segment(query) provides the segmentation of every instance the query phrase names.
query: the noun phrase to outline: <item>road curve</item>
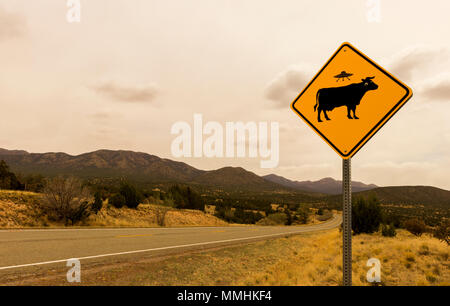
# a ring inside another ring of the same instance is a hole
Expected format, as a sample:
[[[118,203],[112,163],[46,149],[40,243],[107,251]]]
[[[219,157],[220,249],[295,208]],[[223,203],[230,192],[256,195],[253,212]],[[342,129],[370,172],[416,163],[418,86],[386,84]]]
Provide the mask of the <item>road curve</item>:
[[[46,265],[65,262],[69,259],[76,258],[81,260],[94,259],[101,259],[141,253],[167,254],[167,253],[239,243],[290,235],[325,230],[335,228],[341,224],[341,216],[337,215],[328,221],[320,224],[301,226],[244,226],[210,227],[158,228],[143,228],[51,229],[5,230],[0,230],[0,272],[26,267]]]

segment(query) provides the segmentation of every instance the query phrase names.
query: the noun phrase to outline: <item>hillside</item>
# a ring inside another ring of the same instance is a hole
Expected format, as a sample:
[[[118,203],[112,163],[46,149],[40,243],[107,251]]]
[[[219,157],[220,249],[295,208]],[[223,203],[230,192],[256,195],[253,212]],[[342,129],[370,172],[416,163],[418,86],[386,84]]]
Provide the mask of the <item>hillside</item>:
[[[434,225],[440,222],[441,218],[445,218],[450,219],[450,191],[428,186],[394,186],[390,187],[381,187],[366,191],[353,193],[353,198],[374,196],[379,199],[384,212],[390,215],[395,215],[401,218],[408,218],[413,217],[423,219],[428,225]],[[340,210],[342,206],[342,197],[339,195],[330,196],[325,199],[329,206]]]
[[[33,174],[38,173],[44,175],[71,174],[83,177],[119,177],[123,176],[133,178],[137,180],[144,179],[148,181],[188,181],[193,177],[203,172],[184,163],[174,161],[160,158],[156,156],[140,152],[124,151],[100,150],[75,156],[64,153],[30,153],[23,151],[10,151],[2,149],[0,152],[0,159],[5,160],[13,171],[25,174]]]
[[[353,197],[375,195],[383,204],[391,204],[418,205],[431,206],[445,208],[450,208],[450,191],[430,186],[393,186],[391,187],[379,187],[368,191],[356,192],[353,193]],[[341,196],[332,196],[327,199],[331,202],[341,202]]]
[[[284,177],[273,174],[263,176],[263,178],[267,180],[281,185],[287,187],[303,191],[315,192],[327,194],[338,194],[342,193],[342,181],[331,178],[324,178],[320,180],[316,181],[295,181],[284,178]],[[361,191],[369,190],[378,187],[373,184],[365,184],[361,182],[356,181],[352,181],[352,190],[356,192]]]
[[[271,190],[284,189],[281,185],[268,181],[252,172],[246,170],[240,167],[226,167],[215,170],[209,171],[205,171],[193,178],[193,182],[204,185],[214,186],[233,187],[237,187],[244,188],[248,190]]]
[[[157,214],[159,210],[167,210],[165,221],[165,226],[171,227],[188,226],[226,226],[229,224],[216,217],[197,210],[181,209],[169,208],[162,206],[151,204],[140,204],[136,209],[132,209],[125,207],[118,209],[113,207],[105,202],[102,209],[96,214],[92,214],[77,226],[82,226],[107,227],[158,227]],[[41,194],[21,191],[10,191],[0,190],[0,228],[48,227],[63,227],[65,223],[56,221],[50,221],[46,215],[35,204],[41,201]]]

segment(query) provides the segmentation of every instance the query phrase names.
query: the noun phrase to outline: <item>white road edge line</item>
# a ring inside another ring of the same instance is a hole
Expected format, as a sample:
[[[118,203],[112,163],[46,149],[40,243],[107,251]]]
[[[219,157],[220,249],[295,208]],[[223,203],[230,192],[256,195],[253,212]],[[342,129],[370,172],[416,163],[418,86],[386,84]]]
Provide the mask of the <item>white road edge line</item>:
[[[189,244],[156,248],[130,251],[97,255],[81,257],[75,258],[80,260],[107,257],[139,253],[155,251],[187,247],[204,245],[237,241],[249,240],[254,239],[270,237],[286,235],[313,231],[317,229],[320,225],[335,225],[334,222],[339,219],[336,217],[328,223],[319,224],[319,226],[312,228],[296,231],[282,233],[263,235],[242,238],[238,238],[223,240],[204,242]],[[0,267],[0,270],[4,270],[18,268],[33,266],[44,265],[56,263],[66,262],[69,260],[74,258],[68,258],[70,259],[65,259],[50,261],[27,264],[25,264],[10,266]],[[339,221],[336,225],[339,225]],[[328,229],[327,227],[323,229]]]
[[[0,229],[0,233],[9,232],[46,232],[67,231],[114,231],[121,230],[119,231],[126,230],[172,230],[195,229],[200,229],[223,228],[246,228],[242,226],[224,226],[220,227],[210,226],[200,226],[198,227],[192,226],[188,227],[174,227],[170,228],[156,227],[126,227],[120,228],[122,227],[112,228],[70,228],[40,229],[26,229],[16,228]]]

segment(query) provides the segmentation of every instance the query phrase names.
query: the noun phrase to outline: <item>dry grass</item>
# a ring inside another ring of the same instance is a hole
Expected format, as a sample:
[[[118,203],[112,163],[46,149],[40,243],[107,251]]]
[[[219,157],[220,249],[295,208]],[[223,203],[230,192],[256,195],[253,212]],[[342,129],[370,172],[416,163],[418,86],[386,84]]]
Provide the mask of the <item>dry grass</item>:
[[[168,209],[159,205],[145,204],[140,204],[137,209],[132,209],[124,207],[119,209],[105,205],[97,215],[91,215],[84,224],[90,226],[126,227],[153,227],[158,226],[157,223],[156,210],[161,209]],[[187,210],[169,209],[165,218],[165,224],[170,227],[183,226],[222,226],[227,225],[227,223],[213,216],[197,210]]]
[[[18,191],[0,190],[0,228],[7,228],[30,227],[44,227],[52,225],[42,213],[33,207],[32,203],[39,201],[40,195],[35,193]]]
[[[64,227],[62,223],[51,221],[33,204],[41,200],[41,195],[36,193],[17,191],[0,190],[0,228],[46,227]],[[100,211],[96,215],[92,215],[82,223],[77,225],[83,226],[112,227],[158,227],[155,213],[157,209],[168,209],[157,205],[145,204],[140,204],[137,209],[124,208],[118,209],[111,206],[105,203]],[[166,218],[165,226],[222,226],[227,225],[227,223],[211,215],[206,214],[202,211],[169,209]]]
[[[379,259],[381,263],[381,274],[382,285],[450,285],[450,264],[449,259],[450,249],[446,244],[428,236],[418,238],[405,231],[400,230],[396,238],[386,238],[378,234],[353,236],[353,285],[369,285],[366,279],[366,275],[369,268],[366,264],[368,259],[373,257]],[[293,237],[289,247],[286,240],[286,258],[280,260],[266,271],[250,274],[244,279],[238,281],[234,284],[246,285],[341,285],[342,265],[341,244],[341,235],[337,229],[329,233],[318,234],[313,237]]]
[[[341,235],[337,229],[325,232],[304,234],[302,235],[259,242],[212,251],[180,255],[158,261],[152,260],[139,260],[94,271],[84,270],[82,285],[251,285],[340,285],[342,276],[341,253]],[[367,260],[373,256],[381,261],[381,285],[450,285],[449,246],[431,237],[417,238],[404,231],[399,231],[398,237],[386,238],[379,235],[360,235],[353,238],[353,285],[372,285],[366,281],[366,274],[369,269],[366,265]],[[66,284],[63,282],[46,280],[45,284]]]

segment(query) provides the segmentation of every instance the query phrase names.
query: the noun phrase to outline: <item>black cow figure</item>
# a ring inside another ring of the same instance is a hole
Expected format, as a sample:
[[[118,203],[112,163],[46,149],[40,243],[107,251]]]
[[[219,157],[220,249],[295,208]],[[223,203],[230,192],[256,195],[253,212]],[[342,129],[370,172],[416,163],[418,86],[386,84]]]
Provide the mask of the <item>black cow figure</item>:
[[[346,106],[348,111],[347,117],[350,119],[359,119],[356,115],[355,111],[358,104],[360,104],[361,100],[367,91],[376,90],[379,86],[372,81],[373,77],[367,77],[360,83],[354,83],[346,86],[329,88],[323,88],[318,90],[316,96],[316,103],[314,107],[314,111],[318,110],[318,122],[322,122],[320,114],[323,110],[326,120],[330,120],[325,112],[333,110],[335,107]],[[353,113],[353,118],[351,115],[351,110]]]

